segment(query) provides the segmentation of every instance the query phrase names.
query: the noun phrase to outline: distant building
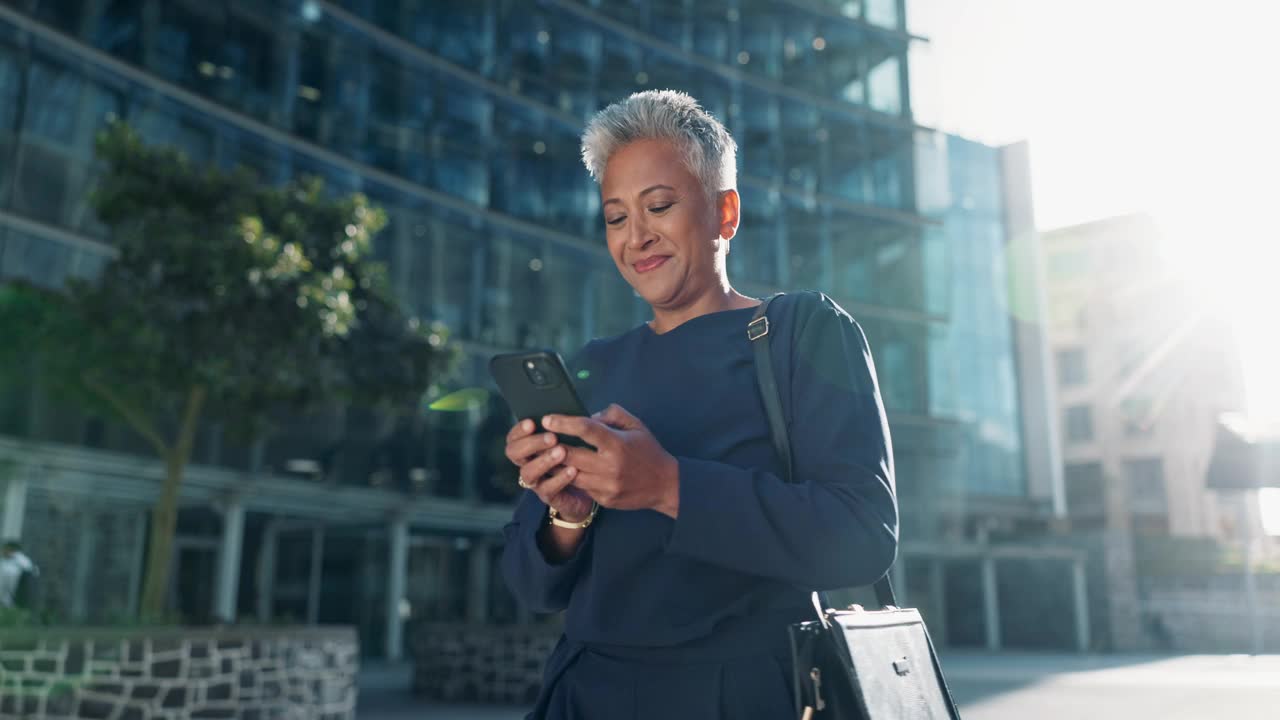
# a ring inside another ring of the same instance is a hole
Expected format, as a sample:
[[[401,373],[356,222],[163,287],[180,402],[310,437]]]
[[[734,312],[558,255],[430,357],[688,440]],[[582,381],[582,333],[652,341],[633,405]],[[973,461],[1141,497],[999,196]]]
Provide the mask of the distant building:
[[[1104,536],[1111,631],[1117,647],[1140,647],[1140,591],[1137,549],[1170,552],[1177,546],[1160,542],[1161,537],[1237,539],[1243,517],[1259,523],[1256,507],[1244,514],[1238,504],[1206,488],[1206,476],[1220,414],[1243,408],[1243,389],[1239,358],[1228,320],[1192,291],[1166,260],[1159,229],[1147,215],[1128,215],[1060,229],[1042,235],[1049,301],[1049,331],[1055,355],[1068,515],[1072,530]]]
[[[196,161],[248,165],[267,183],[314,173],[339,192],[362,191],[387,210],[391,222],[376,243],[397,294],[413,314],[448,324],[466,354],[456,387],[490,387],[484,363],[494,352],[541,345],[569,354],[593,337],[616,334],[646,319],[647,309],[618,276],[602,240],[598,194],[578,158],[578,133],[591,112],[638,89],[674,87],[688,91],[729,126],[740,145],[744,221],[729,261],[736,286],[759,297],[779,289],[823,289],[849,310],[868,333],[893,431],[905,535],[897,578],[907,600],[928,608],[938,641],[958,646],[1077,645],[1078,628],[1049,637],[1019,614],[1039,611],[1017,584],[1034,571],[1054,607],[1068,614],[1083,586],[1077,554],[1028,543],[1065,511],[1038,276],[1025,146],[993,149],[916,126],[910,109],[904,2],[895,0],[854,3],[726,0],[687,3],[308,0],[140,0],[112,3],[17,2],[0,4],[0,280],[20,277],[51,286],[98,271],[115,250],[88,208],[94,132],[112,117],[125,118],[150,142],[176,145]],[[365,408],[340,406],[297,422],[260,448],[241,447],[213,423],[203,427],[183,490],[171,602],[185,616],[354,623],[366,654],[401,657],[405,622],[528,622],[500,582],[495,561],[517,478],[501,454],[507,409],[494,397],[480,408],[389,423]],[[119,424],[58,403],[31,382],[0,393],[0,449],[4,534],[21,534],[46,571],[49,604],[68,619],[93,622],[126,615],[136,606],[147,515],[161,470],[142,443]],[[245,473],[257,453],[268,471],[250,485]]]

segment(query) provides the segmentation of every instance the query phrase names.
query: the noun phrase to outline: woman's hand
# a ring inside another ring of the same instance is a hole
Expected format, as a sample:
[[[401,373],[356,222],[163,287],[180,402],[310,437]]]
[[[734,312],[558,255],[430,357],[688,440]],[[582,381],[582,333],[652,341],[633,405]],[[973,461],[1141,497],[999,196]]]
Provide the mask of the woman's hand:
[[[507,434],[505,453],[507,458],[520,469],[520,480],[541,499],[544,504],[556,509],[563,519],[570,522],[580,522],[586,519],[592,508],[592,498],[582,491],[570,485],[578,471],[574,468],[563,465],[565,447],[559,444],[554,433],[534,434],[535,426],[532,420],[525,419],[517,423]]]
[[[582,490],[603,507],[628,510],[652,509],[674,518],[678,515],[679,497],[679,473],[677,460],[666,451],[643,423],[616,403],[589,418],[557,415],[543,417],[542,426],[555,432],[579,437],[594,446],[596,450],[568,446],[564,465],[577,473],[572,479],[573,486]]]

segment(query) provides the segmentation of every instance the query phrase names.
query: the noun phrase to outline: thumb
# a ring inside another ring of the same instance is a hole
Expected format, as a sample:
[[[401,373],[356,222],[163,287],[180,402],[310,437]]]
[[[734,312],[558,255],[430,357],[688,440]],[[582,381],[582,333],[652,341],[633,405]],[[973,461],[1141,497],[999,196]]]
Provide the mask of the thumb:
[[[638,429],[644,427],[641,421],[618,404],[614,403],[609,405],[606,409],[596,415],[597,419],[606,424],[617,429],[630,430]]]

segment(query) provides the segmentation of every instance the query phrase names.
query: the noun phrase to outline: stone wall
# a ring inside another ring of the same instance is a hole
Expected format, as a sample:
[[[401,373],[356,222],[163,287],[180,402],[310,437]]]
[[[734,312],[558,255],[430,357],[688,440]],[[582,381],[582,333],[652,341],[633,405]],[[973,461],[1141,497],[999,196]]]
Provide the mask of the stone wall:
[[[413,687],[415,692],[438,700],[515,704],[526,704],[534,701],[541,686],[543,664],[560,637],[562,630],[558,625],[483,626],[478,625],[439,624],[418,626],[410,637],[415,658]]]
[[[1143,584],[1145,628],[1155,648],[1183,652],[1252,652],[1254,648],[1254,631],[1242,577],[1237,575],[1196,578],[1170,578],[1146,579]],[[1257,603],[1260,633],[1264,652],[1280,652],[1280,575],[1260,575],[1257,580]]]
[[[57,628],[6,629],[0,636],[0,720],[35,718],[113,718],[121,720],[179,720],[209,718],[351,720],[355,712],[358,645],[352,628],[240,628],[190,629],[177,628],[124,630]]]

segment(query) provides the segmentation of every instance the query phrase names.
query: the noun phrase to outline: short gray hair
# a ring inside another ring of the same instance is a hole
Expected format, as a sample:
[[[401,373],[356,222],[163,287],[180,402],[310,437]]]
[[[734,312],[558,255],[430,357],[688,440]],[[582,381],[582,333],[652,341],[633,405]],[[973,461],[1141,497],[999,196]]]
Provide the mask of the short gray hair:
[[[597,183],[601,182],[606,164],[614,152],[630,142],[646,139],[665,139],[673,142],[682,155],[689,170],[700,179],[709,197],[714,198],[718,192],[737,188],[736,143],[722,123],[700,106],[694,98],[683,92],[672,90],[649,90],[636,93],[601,110],[589,121],[582,135],[581,154],[585,166]]]

